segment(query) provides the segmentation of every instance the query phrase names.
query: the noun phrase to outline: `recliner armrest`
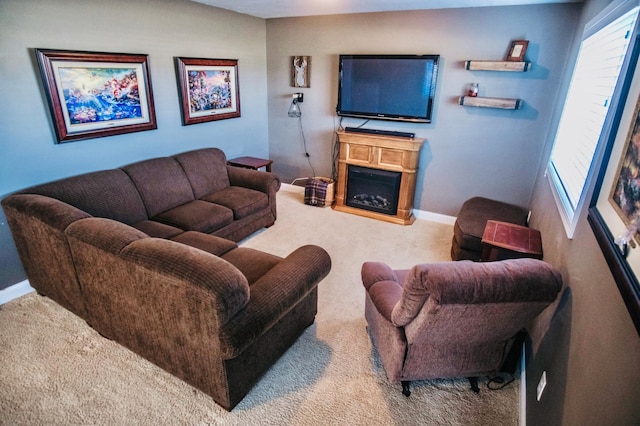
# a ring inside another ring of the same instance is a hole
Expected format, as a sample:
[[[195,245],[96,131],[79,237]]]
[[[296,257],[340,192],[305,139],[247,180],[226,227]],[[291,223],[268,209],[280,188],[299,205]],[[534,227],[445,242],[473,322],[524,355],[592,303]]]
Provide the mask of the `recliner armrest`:
[[[400,284],[397,276],[393,270],[386,264],[382,262],[366,262],[362,265],[361,272],[361,276],[364,287],[368,290],[372,285],[380,281],[394,281],[399,284]]]
[[[361,276],[363,284],[377,311],[386,319],[390,322],[392,322],[391,316],[394,306],[401,300],[403,288],[396,273],[386,264],[382,262],[366,262],[362,265],[361,272]]]
[[[392,322],[392,313],[394,308],[401,299],[402,297],[402,286],[394,281],[379,281],[370,286],[368,293],[374,305],[379,313],[390,322]]]

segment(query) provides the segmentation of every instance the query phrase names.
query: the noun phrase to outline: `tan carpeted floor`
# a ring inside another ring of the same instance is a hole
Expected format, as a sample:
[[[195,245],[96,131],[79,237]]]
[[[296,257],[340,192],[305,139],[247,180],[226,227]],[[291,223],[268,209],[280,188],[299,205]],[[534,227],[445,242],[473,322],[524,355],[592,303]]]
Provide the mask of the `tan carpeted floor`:
[[[517,425],[519,380],[499,391],[487,390],[482,380],[480,394],[472,393],[465,379],[413,382],[410,399],[402,396],[399,385],[389,384],[369,339],[363,314],[365,294],[360,281],[360,266],[366,260],[382,260],[396,268],[408,268],[416,263],[449,260],[452,226],[422,220],[405,227],[303,204],[303,187],[284,186],[278,196],[279,216],[276,224],[244,241],[242,245],[285,256],[302,244],[316,244],[325,248],[332,257],[333,269],[319,287],[319,312],[315,323],[271,369],[231,413],[224,411],[209,397],[117,344],[101,337],[83,321],[48,299],[32,293],[0,306],[0,425],[92,424],[119,425],[211,424],[218,425]]]

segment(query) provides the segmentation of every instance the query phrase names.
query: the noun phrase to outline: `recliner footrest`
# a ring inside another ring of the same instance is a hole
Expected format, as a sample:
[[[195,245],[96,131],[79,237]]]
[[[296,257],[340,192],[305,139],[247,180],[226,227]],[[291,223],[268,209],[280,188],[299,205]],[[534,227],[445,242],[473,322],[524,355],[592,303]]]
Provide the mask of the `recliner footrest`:
[[[528,209],[515,205],[482,197],[474,197],[464,202],[454,225],[454,234],[452,243],[451,256],[453,260],[472,260],[476,261],[480,259],[482,248],[481,240],[487,220],[495,220],[527,226],[529,213]]]

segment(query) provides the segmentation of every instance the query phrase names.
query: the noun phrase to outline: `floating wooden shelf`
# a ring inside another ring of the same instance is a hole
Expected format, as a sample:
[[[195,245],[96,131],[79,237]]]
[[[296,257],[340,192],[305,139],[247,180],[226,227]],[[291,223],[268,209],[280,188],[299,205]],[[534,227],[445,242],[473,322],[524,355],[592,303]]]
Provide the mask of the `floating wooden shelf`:
[[[530,70],[531,66],[531,62],[519,62],[503,61],[481,60],[467,60],[465,63],[465,69],[475,71],[475,70],[494,71],[519,72],[525,72]]]
[[[459,104],[465,106],[479,107],[503,109],[507,109],[514,110],[521,109],[523,102],[521,99],[505,98],[474,97],[466,96],[461,96],[459,99]]]

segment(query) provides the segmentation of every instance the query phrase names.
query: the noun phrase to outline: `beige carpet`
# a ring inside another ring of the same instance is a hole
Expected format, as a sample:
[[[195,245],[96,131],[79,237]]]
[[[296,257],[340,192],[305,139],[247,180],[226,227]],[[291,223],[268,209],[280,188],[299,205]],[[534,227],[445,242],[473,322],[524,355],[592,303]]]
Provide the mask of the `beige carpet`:
[[[333,269],[319,287],[319,311],[316,322],[270,370],[234,410],[228,413],[215,404],[212,399],[115,343],[101,337],[80,319],[46,298],[31,293],[0,307],[0,425],[100,424],[111,425],[443,425],[516,425],[518,421],[519,380],[499,391],[489,391],[482,380],[480,394],[472,393],[465,379],[413,382],[411,398],[402,396],[399,385],[389,384],[369,340],[363,315],[364,295],[359,274],[363,261],[383,260],[395,268],[407,268],[418,262],[449,260],[452,226],[420,220],[406,227],[303,204],[303,187],[285,186],[278,195],[279,215],[276,225],[249,238],[241,244],[284,256],[303,244],[316,244],[325,248],[332,257]]]

